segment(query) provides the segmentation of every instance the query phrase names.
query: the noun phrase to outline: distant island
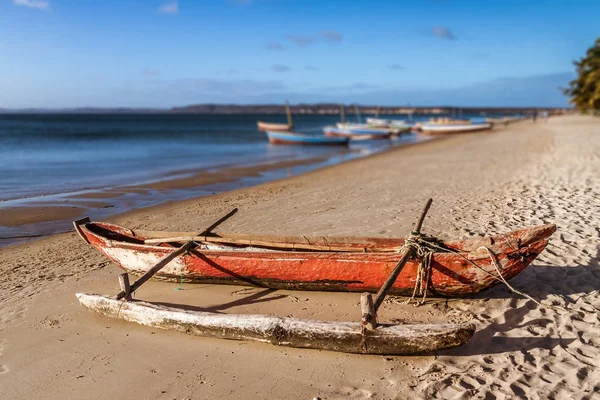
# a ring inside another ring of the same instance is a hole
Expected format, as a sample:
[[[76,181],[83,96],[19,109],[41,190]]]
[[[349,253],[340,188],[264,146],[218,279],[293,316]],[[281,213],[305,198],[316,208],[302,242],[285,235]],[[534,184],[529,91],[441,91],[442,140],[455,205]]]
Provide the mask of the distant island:
[[[227,104],[198,104],[179,107],[165,108],[127,108],[121,107],[115,108],[85,107],[54,109],[33,108],[21,109],[6,109],[0,108],[0,113],[60,113],[103,114],[130,114],[149,113],[172,114],[254,114],[261,115],[270,114],[274,115],[285,114],[285,106],[280,104],[249,105]],[[425,107],[393,106],[358,105],[359,113],[367,115],[377,114],[382,115],[437,114],[443,115],[455,113],[478,114],[482,115],[493,114],[529,114],[542,110],[548,110],[554,113],[565,112],[571,110],[567,108],[537,107],[457,107],[447,106]],[[335,115],[340,114],[341,104],[318,103],[314,104],[304,104],[290,105],[292,114],[317,115]],[[346,115],[355,115],[355,105],[344,105],[344,111]]]

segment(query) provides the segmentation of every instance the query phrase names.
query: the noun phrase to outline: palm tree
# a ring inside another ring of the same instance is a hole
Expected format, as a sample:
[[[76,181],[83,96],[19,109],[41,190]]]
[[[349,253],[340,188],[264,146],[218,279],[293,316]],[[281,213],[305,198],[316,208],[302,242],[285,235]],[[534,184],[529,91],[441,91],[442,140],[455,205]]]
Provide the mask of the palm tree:
[[[576,67],[577,75],[576,79],[570,82],[568,88],[564,89],[564,93],[570,97],[570,102],[574,104],[575,108],[583,112],[593,111],[594,113],[600,109],[600,36],[591,48],[587,52],[586,56],[573,63]]]

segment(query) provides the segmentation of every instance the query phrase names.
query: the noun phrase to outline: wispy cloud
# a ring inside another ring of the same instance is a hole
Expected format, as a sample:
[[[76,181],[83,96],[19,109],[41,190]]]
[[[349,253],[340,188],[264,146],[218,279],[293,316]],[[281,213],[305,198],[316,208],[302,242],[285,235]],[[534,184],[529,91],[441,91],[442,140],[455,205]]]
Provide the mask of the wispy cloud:
[[[330,42],[337,43],[341,42],[343,39],[343,35],[340,33],[336,31],[324,31],[319,33],[319,36],[323,39]]]
[[[389,66],[388,64],[388,69],[395,70],[402,70],[405,68],[402,65],[398,64],[390,64]]]
[[[285,65],[277,64],[271,66],[271,70],[274,72],[281,73],[287,72],[291,70],[291,68]]]
[[[155,77],[159,75],[160,75],[160,71],[159,71],[155,69],[147,68],[142,70],[142,74],[145,76],[150,77]]]
[[[50,4],[49,1],[41,0],[12,0],[14,5],[22,6],[44,10],[48,10],[50,8]]]
[[[173,1],[162,4],[157,10],[161,13],[170,14],[175,14],[179,13],[179,8],[178,1]]]
[[[240,73],[241,72],[237,69],[231,68],[229,69],[225,69],[217,71],[217,74],[222,75],[220,74],[229,75],[236,75]]]
[[[431,32],[433,36],[434,36],[450,40],[456,40],[457,38],[449,28],[443,27],[433,27]]]
[[[285,48],[284,46],[279,43],[273,42],[269,42],[266,47],[271,50],[284,50]]]
[[[319,69],[315,66],[310,65],[306,65],[305,68],[307,70],[315,71]]]
[[[313,43],[314,42],[314,38],[309,36],[293,35],[289,35],[288,34],[287,39],[295,43],[299,46],[301,47],[305,47]]]

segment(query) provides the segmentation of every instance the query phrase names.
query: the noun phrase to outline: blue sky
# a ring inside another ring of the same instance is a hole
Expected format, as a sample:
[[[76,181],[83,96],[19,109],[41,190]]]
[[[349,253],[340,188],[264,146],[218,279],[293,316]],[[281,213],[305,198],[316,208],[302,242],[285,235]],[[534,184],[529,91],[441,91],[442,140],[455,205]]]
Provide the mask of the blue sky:
[[[525,106],[565,106],[567,101],[556,87],[566,85],[573,75],[572,60],[581,57],[599,34],[600,1],[472,1],[450,0],[370,1],[203,0],[199,1],[59,0],[0,0],[0,108],[42,107],[51,108],[84,106],[167,107],[198,103],[280,103],[287,99],[293,102],[355,102],[388,105]]]

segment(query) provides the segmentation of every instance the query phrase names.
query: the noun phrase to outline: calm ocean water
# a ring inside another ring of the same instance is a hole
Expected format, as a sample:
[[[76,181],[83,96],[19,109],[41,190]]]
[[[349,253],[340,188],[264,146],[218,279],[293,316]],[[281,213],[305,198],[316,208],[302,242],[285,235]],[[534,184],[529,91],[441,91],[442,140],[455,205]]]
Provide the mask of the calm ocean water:
[[[242,115],[104,114],[0,114],[0,201],[39,197],[44,195],[143,183],[184,175],[191,170],[274,163],[283,160],[298,160],[318,157],[331,158],[332,163],[341,161],[340,152],[346,152],[354,156],[367,155],[403,143],[413,141],[410,137],[397,141],[369,141],[353,144],[346,150],[338,148],[269,145],[264,134],[256,130],[256,120],[285,122],[285,116]],[[338,116],[293,116],[297,132],[320,133],[323,126],[337,122]]]

